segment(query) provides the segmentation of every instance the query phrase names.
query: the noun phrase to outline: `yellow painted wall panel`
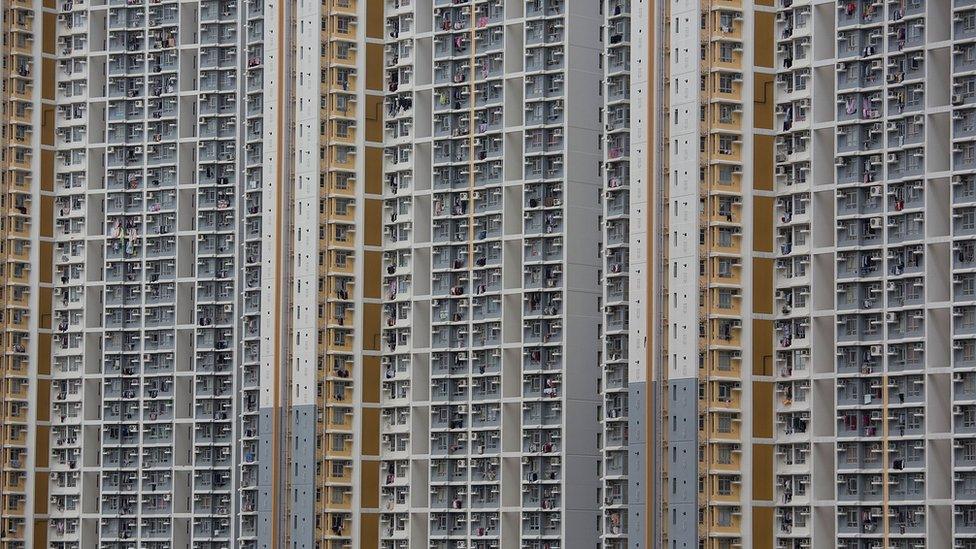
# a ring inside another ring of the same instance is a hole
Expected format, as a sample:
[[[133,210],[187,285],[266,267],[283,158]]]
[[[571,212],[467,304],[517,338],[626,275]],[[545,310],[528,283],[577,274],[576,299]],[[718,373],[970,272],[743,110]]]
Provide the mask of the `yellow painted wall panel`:
[[[760,258],[758,257],[753,259],[753,309],[755,313],[773,314],[773,260],[770,258]]]
[[[36,549],[45,549],[48,547],[47,540],[47,521],[42,519],[38,519],[34,521],[33,547]],[[48,511],[45,509],[44,514]]]
[[[361,524],[360,533],[361,531],[360,549],[375,549],[378,547],[379,519],[379,515],[374,513],[364,513],[360,515]]]
[[[50,401],[50,379],[37,379],[37,386],[36,402],[38,421],[49,419]],[[40,337],[38,340],[39,344],[45,342]]]
[[[42,74],[41,90],[42,98],[48,100],[55,100],[56,81],[55,74],[55,59],[51,58],[44,58],[42,61],[42,67],[41,76]],[[50,110],[52,114],[50,121],[51,131],[53,132],[54,119],[53,114],[53,109]],[[45,116],[45,127],[48,120]]]
[[[52,311],[52,300],[53,288],[49,287],[40,287],[38,293],[38,312],[42,315],[39,319],[40,327],[42,329],[50,329],[50,314],[47,315],[47,319],[44,318],[44,311]],[[44,323],[46,319],[47,324]]]
[[[753,221],[753,247],[754,251],[765,252],[774,252],[774,201],[773,197],[763,196],[754,196]]]
[[[364,403],[380,403],[380,378],[381,374],[380,367],[380,358],[375,355],[364,355],[362,359],[363,376],[362,379],[362,398]]]
[[[38,344],[38,348],[37,352],[38,358],[37,370],[38,374],[43,376],[50,375],[51,354],[52,352],[51,334],[42,332],[37,334]],[[45,409],[37,411],[38,421],[47,421],[49,417],[49,410]],[[41,317],[47,316],[50,322],[50,313]],[[51,329],[49,324],[46,326],[41,327]]]
[[[51,283],[53,276],[53,255],[54,243],[49,241],[40,241],[40,247],[39,278],[41,283]],[[49,310],[43,310],[42,312],[49,312]],[[50,323],[46,326],[50,328]]]
[[[366,95],[365,111],[366,125],[366,130],[365,137],[367,141],[378,143],[382,142],[383,138],[383,97],[378,95]]]
[[[754,178],[753,188],[757,190],[773,191],[774,172],[773,151],[774,137],[769,135],[754,135]]]
[[[49,464],[50,446],[49,442],[50,438],[50,427],[46,425],[37,425],[36,433],[35,448],[35,460],[37,468],[47,468]],[[48,479],[47,475],[37,474],[38,478],[42,477]]]
[[[367,246],[380,246],[382,242],[382,205],[380,199],[365,199],[365,213],[364,218],[365,222],[364,233],[364,241]]]
[[[43,14],[43,30],[42,47],[43,53],[52,54],[56,51],[56,14],[48,12]]]
[[[772,355],[774,331],[772,321],[763,319],[753,319],[753,375],[762,375],[769,376],[773,375],[773,359]]]
[[[758,129],[763,129],[772,130],[774,126],[775,100],[774,95],[774,80],[773,75],[761,73],[754,73],[754,127]]]
[[[48,486],[49,476],[46,474],[36,474],[34,478],[34,491],[33,495],[34,499],[34,512],[37,514],[47,514],[48,496]]]
[[[773,545],[773,534],[774,530],[773,515],[774,509],[771,507],[753,507],[753,538],[752,547],[755,549],[772,549]]]
[[[363,455],[379,456],[380,444],[379,427],[380,423],[379,419],[380,409],[375,408],[363,408],[362,412],[363,418],[362,451]],[[378,506],[375,504],[370,507]]]
[[[770,12],[754,11],[754,38],[755,42],[754,57],[755,66],[771,68],[774,66],[774,53],[775,49],[774,36],[774,14]],[[771,1],[767,4],[762,0],[759,0],[757,4],[773,5]]]
[[[54,150],[41,150],[41,174],[40,189],[43,191],[54,192]]]
[[[365,152],[365,193],[378,195],[382,194],[382,185],[383,181],[382,177],[383,155],[382,149],[378,147],[366,147]]]
[[[380,252],[376,251],[366,251],[364,254],[364,286],[363,291],[364,297],[378,299],[381,294],[381,286],[380,281],[381,277],[382,259]]]
[[[367,0],[366,9],[366,34],[367,38],[383,39],[384,35],[384,4],[383,0]]]
[[[42,114],[41,118],[42,122],[41,141],[43,145],[53,146],[55,142],[56,123],[55,116],[55,110],[53,106],[49,105],[42,105],[41,110]],[[53,78],[53,73],[51,77]]]
[[[383,45],[376,43],[366,43],[366,88],[369,90],[374,90],[378,91],[383,89],[383,71],[381,70],[383,57]]]
[[[369,350],[379,350],[380,346],[380,320],[381,316],[380,311],[381,304],[377,303],[363,303],[363,321],[362,348]]]
[[[40,228],[39,228],[41,236],[53,236],[54,232],[54,197],[50,195],[42,195],[40,198],[40,215],[39,220]]]

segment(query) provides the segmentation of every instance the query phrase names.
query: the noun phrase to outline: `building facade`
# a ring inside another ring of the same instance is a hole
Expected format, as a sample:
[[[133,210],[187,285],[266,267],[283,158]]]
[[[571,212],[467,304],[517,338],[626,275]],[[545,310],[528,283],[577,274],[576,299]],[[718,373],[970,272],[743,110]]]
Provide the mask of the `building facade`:
[[[52,386],[50,380],[51,358],[51,263],[53,255],[53,178],[54,108],[55,92],[50,77],[54,68],[54,15],[42,2],[20,1],[0,4],[0,58],[0,208],[0,274],[2,278],[0,320],[1,349],[3,356],[0,383],[0,546],[12,548],[24,547],[32,540],[46,538],[45,518],[49,488],[49,444]]]
[[[0,546],[73,548],[509,548],[976,548],[976,4],[969,0],[812,1],[808,0],[246,0],[3,0],[0,47],[0,334]]]
[[[661,98],[651,105],[651,112],[663,112],[663,119],[649,138],[651,152],[663,156],[650,177],[661,182],[647,209],[664,217],[657,226],[664,236],[656,256],[663,272],[645,295],[662,295],[665,302],[654,314],[663,326],[660,345],[648,359],[660,369],[657,397],[663,410],[654,442],[662,446],[663,458],[647,471],[666,479],[652,500],[661,506],[650,546],[726,548],[772,546],[772,374],[771,370],[772,292],[772,89],[772,8],[760,2],[727,1],[658,3],[644,14],[645,21],[664,21],[656,27],[664,35]]]
[[[970,67],[973,6],[968,2],[856,2],[833,5],[782,4],[777,11],[776,226],[777,544],[782,547],[974,547],[971,507],[971,384],[969,233],[971,182]]]
[[[601,544],[609,549],[628,547],[629,519],[627,508],[630,494],[628,452],[632,427],[629,423],[630,401],[628,393],[630,380],[629,371],[630,294],[629,269],[631,239],[630,222],[630,172],[631,134],[630,93],[631,35],[630,2],[620,1],[606,3],[604,8],[603,99],[604,132],[602,177],[603,187],[603,262],[602,266],[603,339],[600,351],[602,376],[600,386],[603,399],[601,474]]]
[[[380,124],[380,58],[379,41],[382,15],[379,2],[334,0],[313,5],[215,0],[196,2],[66,2],[44,7],[58,51],[57,70],[46,74],[57,87],[56,147],[50,200],[57,201],[54,259],[34,263],[54,274],[51,380],[51,417],[51,498],[36,511],[49,517],[47,543],[59,547],[339,547],[375,545],[378,461],[379,208],[379,169],[359,178],[371,154],[379,158]],[[45,545],[35,526],[33,545]]]
[[[600,2],[466,0],[421,2],[387,0],[386,69],[384,287],[385,296],[382,457],[381,546],[455,548],[591,546],[597,542],[598,378],[600,235],[600,31],[602,22]]]

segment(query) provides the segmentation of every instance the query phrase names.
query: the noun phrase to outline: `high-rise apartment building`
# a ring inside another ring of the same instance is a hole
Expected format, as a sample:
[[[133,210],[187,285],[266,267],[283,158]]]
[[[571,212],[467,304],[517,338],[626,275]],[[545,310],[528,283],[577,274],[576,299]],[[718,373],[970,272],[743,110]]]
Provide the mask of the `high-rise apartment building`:
[[[382,0],[331,0],[288,7],[295,10],[284,16],[295,39],[279,58],[289,60],[283,74],[295,74],[294,87],[283,95],[295,98],[276,105],[288,120],[275,138],[291,134],[274,146],[292,155],[272,155],[287,164],[272,189],[283,192],[290,231],[284,239],[281,264],[292,287],[276,317],[289,326],[281,336],[288,339],[285,397],[273,407],[289,410],[284,429],[289,435],[280,467],[287,472],[291,493],[285,493],[281,503],[291,511],[277,519],[291,528],[285,539],[309,548],[376,547],[378,533],[379,465],[379,419],[381,290],[383,93]]]
[[[654,15],[666,21],[665,96],[658,105],[665,117],[651,143],[662,149],[661,194],[654,197],[663,203],[665,243],[660,247],[665,274],[651,291],[660,291],[667,302],[661,309],[664,326],[662,403],[666,424],[659,427],[665,458],[659,462],[666,475],[665,489],[658,491],[664,514],[657,532],[658,542],[677,547],[769,547],[772,527],[771,497],[771,300],[772,88],[772,14],[759,2],[727,0],[713,2],[681,1],[661,5]]]
[[[0,351],[0,547],[111,548],[654,549],[976,548],[976,37],[976,2],[969,0],[295,0],[7,0],[0,3]]]
[[[254,480],[252,464],[257,453],[249,430],[258,404],[249,388],[259,365],[253,342],[260,333],[254,314],[254,280],[260,268],[246,263],[246,243],[261,234],[253,206],[261,179],[244,166],[261,161],[253,143],[260,140],[260,123],[246,121],[248,111],[260,105],[260,94],[253,94],[254,74],[244,60],[250,39],[246,17],[254,14],[253,6],[218,0],[205,2],[63,2],[57,4],[57,129],[55,173],[56,230],[54,323],[56,327],[52,373],[52,488],[49,539],[57,547],[223,547],[254,535],[248,516],[254,504],[246,489]]]
[[[776,534],[778,547],[908,548],[921,547],[975,547],[971,512],[972,417],[972,314],[971,235],[972,157],[970,53],[975,6],[968,2],[905,1],[825,4],[785,3],[777,6],[776,293]]]
[[[969,377],[969,225],[970,175],[968,42],[974,19],[966,2],[787,2],[776,3],[678,2],[660,6],[668,34],[665,113],[670,123],[655,138],[671,150],[660,178],[667,181],[667,299],[667,419],[661,438],[670,455],[662,466],[667,475],[659,540],[682,547],[967,547],[976,545],[968,506],[971,416]],[[682,462],[697,453],[698,476]]]
[[[45,540],[45,512],[50,483],[48,473],[49,407],[51,354],[51,272],[53,225],[52,177],[54,130],[54,90],[50,78],[54,67],[53,14],[43,9],[41,2],[13,1],[0,4],[0,183],[0,301],[0,351],[3,355],[0,371],[0,546],[7,548],[25,547],[31,539]]]
[[[385,295],[382,462],[383,475],[381,547],[491,548],[498,547],[548,548],[595,545],[598,538],[598,406],[601,241],[600,176],[601,3],[558,0],[503,1],[499,0],[388,0],[386,16],[386,65],[387,111],[384,172],[384,287]]]
[[[603,185],[603,262],[602,266],[603,337],[600,351],[602,376],[600,381],[603,404],[601,475],[601,544],[608,549],[626,548],[628,544],[629,463],[628,452],[632,427],[629,423],[629,369],[630,295],[629,270],[631,235],[629,220],[630,214],[630,157],[631,147],[630,80],[631,38],[630,3],[623,0],[606,2],[604,9],[603,98],[604,133],[602,177]]]
[[[56,327],[51,368],[51,497],[45,512],[50,516],[49,544],[59,547],[366,547],[375,544],[378,466],[379,287],[381,111],[381,3],[367,0],[334,0],[313,3],[207,0],[198,2],[116,0],[61,3],[43,8],[52,28],[46,38],[57,45],[57,117],[57,161],[51,163],[57,207],[53,321]],[[17,64],[21,79],[31,74],[29,65]]]

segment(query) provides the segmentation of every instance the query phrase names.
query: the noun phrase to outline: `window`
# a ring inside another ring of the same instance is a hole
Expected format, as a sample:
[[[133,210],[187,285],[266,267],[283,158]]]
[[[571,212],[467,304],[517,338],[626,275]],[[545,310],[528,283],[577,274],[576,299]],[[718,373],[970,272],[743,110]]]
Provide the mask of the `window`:
[[[718,355],[717,366],[718,371],[731,371],[732,362],[730,352],[720,352]]]
[[[857,302],[858,297],[858,293],[855,291],[853,291],[854,285],[845,285],[844,288],[845,291],[841,294],[844,303],[848,305],[852,305]]]
[[[732,28],[734,20],[734,15],[729,12],[722,12],[720,15],[720,27],[722,31],[727,33],[732,31]]]
[[[916,381],[921,381],[921,378],[915,377],[907,378],[905,383],[907,390],[907,394],[911,396],[920,396],[922,388],[922,383],[916,383]],[[899,393],[899,398],[900,396],[903,402],[903,396]]]
[[[718,413],[717,416],[717,423],[716,428],[717,432],[722,433],[731,433],[732,429],[732,416],[728,413]]]
[[[718,295],[718,307],[721,309],[732,309],[732,290],[728,289],[720,289]]]
[[[732,149],[734,142],[734,137],[730,135],[719,135],[719,153],[724,155],[728,155],[732,154]]]
[[[907,154],[907,168],[910,170],[915,170],[921,168],[921,156],[917,155],[913,153]]]
[[[733,180],[733,171],[731,166],[727,165],[720,165],[718,171],[719,178],[719,182],[726,185],[732,184]]]
[[[727,465],[732,463],[732,454],[731,447],[727,445],[721,445],[717,448],[716,457],[716,462],[720,464]]]
[[[336,477],[343,477],[345,474],[345,467],[344,463],[337,461],[333,461],[331,464],[331,476]]]
[[[718,495],[727,496],[732,494],[732,482],[731,478],[722,476],[724,477],[718,477],[717,482],[717,486],[716,490]]]
[[[734,47],[732,43],[722,42],[719,49],[719,58],[721,62],[729,63],[734,60]]]
[[[344,451],[345,447],[345,440],[344,436],[340,435],[333,435],[331,438],[331,447],[332,451]]]
[[[727,278],[732,276],[732,269],[733,263],[731,259],[725,258],[720,258],[718,262],[718,273],[720,277]]]
[[[906,314],[906,331],[911,332],[915,332],[921,330],[923,324],[923,320],[920,314]]]
[[[732,509],[722,507],[717,510],[715,517],[716,525],[722,527],[728,527],[732,525]]]
[[[967,440],[963,442],[963,461],[976,461],[976,441],[972,440]]]
[[[920,288],[914,284],[910,284],[906,286],[906,291],[905,296],[907,300],[918,300],[921,295],[921,288]]]
[[[722,123],[728,124],[733,122],[733,117],[735,109],[732,105],[722,104],[719,107],[719,121]]]
[[[732,231],[727,228],[720,228],[718,232],[718,245],[721,247],[732,247]]]
[[[964,509],[964,525],[967,527],[971,527],[976,526],[976,507],[969,506]]]
[[[722,93],[733,93],[733,85],[734,79],[732,75],[727,73],[723,73],[719,75],[718,84],[718,91]]]

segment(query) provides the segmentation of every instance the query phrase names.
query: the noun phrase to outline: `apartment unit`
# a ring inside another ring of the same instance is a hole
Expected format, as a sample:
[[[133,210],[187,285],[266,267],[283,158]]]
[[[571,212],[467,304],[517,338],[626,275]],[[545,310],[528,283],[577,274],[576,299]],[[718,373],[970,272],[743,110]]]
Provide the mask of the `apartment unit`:
[[[49,382],[51,317],[49,313],[51,302],[52,217],[53,211],[51,163],[54,134],[52,124],[54,89],[43,76],[52,70],[54,16],[38,2],[16,1],[0,5],[0,35],[2,42],[0,69],[0,279],[0,329],[2,360],[0,370],[0,546],[7,548],[27,547],[31,539],[44,540],[46,533],[44,519],[49,483],[47,467],[51,386]]]
[[[383,326],[382,443],[381,546],[389,548],[589,547],[598,542],[598,403],[601,241],[600,58],[601,3],[558,0],[386,0],[386,68],[384,286],[387,319]]]

